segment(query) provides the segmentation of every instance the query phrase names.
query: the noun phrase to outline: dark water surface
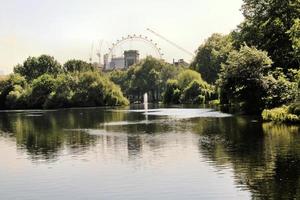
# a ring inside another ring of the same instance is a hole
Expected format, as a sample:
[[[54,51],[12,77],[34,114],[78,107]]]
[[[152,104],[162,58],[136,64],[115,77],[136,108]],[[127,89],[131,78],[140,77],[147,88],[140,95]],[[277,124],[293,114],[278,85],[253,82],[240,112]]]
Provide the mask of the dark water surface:
[[[20,111],[0,112],[0,199],[6,200],[17,199],[27,200],[78,199],[152,199],[157,200],[170,199],[300,199],[300,141],[299,126],[274,125],[260,122],[250,117],[230,115],[207,109],[185,109],[181,108],[140,110],[136,108],[132,109],[91,108],[87,109],[72,109],[52,111]]]

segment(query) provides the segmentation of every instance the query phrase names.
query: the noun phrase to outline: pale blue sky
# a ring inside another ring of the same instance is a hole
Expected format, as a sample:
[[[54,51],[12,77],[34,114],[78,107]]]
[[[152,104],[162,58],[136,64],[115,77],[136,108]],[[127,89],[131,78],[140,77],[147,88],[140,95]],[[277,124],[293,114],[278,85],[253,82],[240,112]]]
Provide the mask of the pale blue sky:
[[[120,38],[129,34],[144,34],[150,36],[157,41],[165,54],[165,60],[170,61],[174,58],[184,58],[188,60],[191,58],[162,40],[146,32],[146,28],[151,28],[190,51],[195,51],[200,44],[210,35],[215,32],[224,33],[228,33],[236,27],[243,19],[240,9],[242,0],[133,0],[18,0],[0,0],[0,70],[3,73],[8,73],[12,71],[14,65],[22,62],[29,56],[38,56],[41,54],[49,54],[57,58],[59,62],[64,62],[69,59],[74,58],[87,60],[89,56],[92,42],[96,42],[100,40],[105,40],[107,45],[103,45],[106,49],[109,44]]]

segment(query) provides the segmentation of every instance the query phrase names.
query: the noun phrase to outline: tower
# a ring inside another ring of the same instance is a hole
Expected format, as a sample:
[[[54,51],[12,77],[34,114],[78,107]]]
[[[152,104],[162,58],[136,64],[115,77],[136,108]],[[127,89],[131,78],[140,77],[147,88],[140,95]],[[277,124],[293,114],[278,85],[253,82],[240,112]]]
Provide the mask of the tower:
[[[135,64],[139,61],[139,52],[136,50],[126,50],[128,51],[124,51],[124,52],[125,68],[129,68],[131,66]]]

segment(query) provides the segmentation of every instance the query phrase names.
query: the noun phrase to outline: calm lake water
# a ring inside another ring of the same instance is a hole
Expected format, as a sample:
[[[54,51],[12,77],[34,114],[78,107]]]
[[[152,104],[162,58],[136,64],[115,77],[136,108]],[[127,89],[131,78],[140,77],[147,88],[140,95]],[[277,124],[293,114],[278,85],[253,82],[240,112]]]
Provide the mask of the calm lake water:
[[[300,141],[299,126],[274,125],[260,122],[254,118],[227,114],[208,109],[186,108],[159,108],[151,109],[151,105],[147,111],[137,108],[101,108],[73,109],[45,111],[18,111],[0,112],[0,200],[20,199],[24,200],[97,199],[117,200],[122,199],[151,199],[155,200],[178,199],[240,199],[300,199]]]

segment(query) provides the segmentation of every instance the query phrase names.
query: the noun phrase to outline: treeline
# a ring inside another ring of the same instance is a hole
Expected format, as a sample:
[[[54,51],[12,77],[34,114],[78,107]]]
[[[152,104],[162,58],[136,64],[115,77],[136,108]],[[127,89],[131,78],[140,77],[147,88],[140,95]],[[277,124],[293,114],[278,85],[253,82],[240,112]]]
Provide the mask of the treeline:
[[[101,73],[92,65],[83,61],[77,60],[71,60],[65,63],[63,66],[56,61],[53,57],[46,55],[42,55],[39,57],[30,57],[21,65],[17,65],[14,69],[14,73],[0,80],[0,109],[6,109],[61,108],[67,107],[98,106],[104,106],[123,105],[128,104],[128,100],[123,95],[119,87],[109,80],[105,75]]]
[[[214,34],[206,40],[204,44],[199,47],[197,54],[190,68],[199,72],[205,81],[216,86],[218,88],[221,104],[238,106],[247,113],[260,113],[265,109],[270,109],[284,105],[288,105],[292,104],[293,109],[280,109],[289,112],[289,117],[300,121],[299,113],[300,109],[299,103],[295,102],[299,96],[300,74],[299,68],[300,62],[300,4],[299,0],[290,0],[286,1],[278,0],[243,0],[242,10],[245,20],[233,31],[229,35]]]
[[[187,103],[198,104],[206,103],[211,100],[217,98],[215,88],[202,79],[201,75],[197,72],[180,66],[176,66],[154,58],[152,57],[148,57],[127,70],[118,70],[109,72],[109,76],[112,81],[121,86],[124,95],[132,102],[143,102],[143,93],[148,93],[149,99],[152,102],[163,102],[167,104]]]

